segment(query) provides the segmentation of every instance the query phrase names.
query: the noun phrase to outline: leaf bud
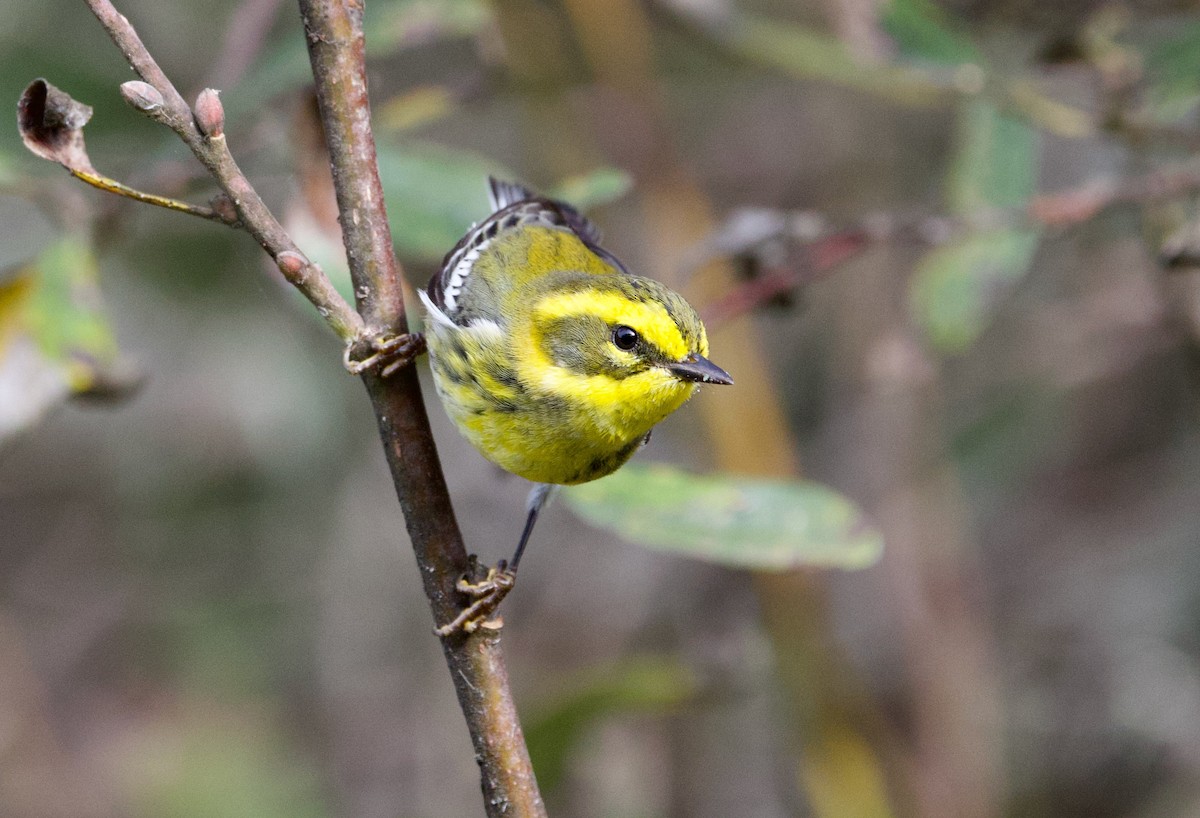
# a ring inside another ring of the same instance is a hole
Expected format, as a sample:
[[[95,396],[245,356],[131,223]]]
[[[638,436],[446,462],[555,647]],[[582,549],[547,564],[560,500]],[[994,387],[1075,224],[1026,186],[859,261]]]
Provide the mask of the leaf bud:
[[[119,90],[126,102],[132,107],[142,112],[147,113],[160,109],[164,103],[164,98],[157,88],[143,81],[135,80],[122,83]]]
[[[222,103],[219,98],[219,93],[216,89],[206,88],[198,96],[194,108],[195,121],[202,134],[209,139],[216,139],[222,137],[224,132],[225,117]]]
[[[300,252],[289,250],[278,253],[276,260],[278,268],[289,278],[298,274],[310,263]]]

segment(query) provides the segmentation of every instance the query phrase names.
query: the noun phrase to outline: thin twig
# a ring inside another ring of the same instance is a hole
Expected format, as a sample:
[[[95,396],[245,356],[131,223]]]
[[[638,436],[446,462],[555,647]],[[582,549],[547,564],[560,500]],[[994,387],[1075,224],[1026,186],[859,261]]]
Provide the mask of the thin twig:
[[[322,121],[330,154],[344,240],[359,307],[369,327],[382,332],[401,333],[405,326],[398,263],[395,258],[378,174],[367,93],[361,0],[300,0]],[[413,367],[404,367],[387,380],[369,371],[362,376],[375,408],[387,457],[435,622],[450,622],[462,606],[455,583],[470,566],[448,495]],[[456,633],[441,641],[481,769],[485,809],[492,818],[538,818],[545,815],[507,679],[498,627],[484,627],[469,635]]]
[[[147,113],[176,132],[213,176],[235,207],[242,225],[274,260],[287,280],[301,291],[317,308],[319,313],[343,340],[351,342],[361,338],[364,329],[362,320],[336,290],[322,270],[306,258],[270,211],[237,165],[228,148],[223,133],[204,133],[198,126],[192,110],[152,57],[127,19],[117,11],[109,0],[87,0],[88,5],[139,76],[162,95],[162,105]]]
[[[222,212],[207,206],[191,204],[183,201],[138,190],[104,175],[83,170],[71,169],[70,173],[78,179],[96,188],[143,203],[230,225],[234,224]]]
[[[1029,78],[1001,76],[987,69],[983,62],[964,61],[955,65],[932,67],[900,62],[862,62],[843,43],[810,28],[756,15],[731,6],[689,3],[684,0],[658,0],[653,9],[665,16],[670,23],[717,46],[728,53],[804,80],[815,79],[848,88],[906,107],[938,107],[973,98],[991,99],[1003,109],[1045,130],[1066,138],[1078,138],[1095,133],[1098,125],[1087,112],[1047,96]]]
[[[1034,196],[1022,207],[988,209],[961,216],[874,213],[852,226],[836,228],[812,211],[789,212],[747,208],[734,214],[711,236],[689,262],[693,268],[718,257],[752,257],[762,254],[778,254],[780,244],[804,250],[798,264],[779,262],[764,264],[763,272],[704,308],[705,324],[719,325],[823,277],[833,268],[875,243],[904,240],[937,246],[976,232],[1009,229],[1067,228],[1088,221],[1110,207],[1125,204],[1145,205],[1200,193],[1200,163],[1193,161],[1162,168],[1117,182],[1094,181],[1073,189]]]

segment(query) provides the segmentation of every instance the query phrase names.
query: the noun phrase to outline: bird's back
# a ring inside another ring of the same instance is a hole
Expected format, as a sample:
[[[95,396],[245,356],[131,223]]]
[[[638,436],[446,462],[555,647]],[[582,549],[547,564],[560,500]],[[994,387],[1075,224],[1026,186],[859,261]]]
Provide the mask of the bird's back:
[[[426,288],[426,300],[451,322],[464,326],[482,318],[504,324],[504,319],[523,312],[536,292],[539,282],[550,274],[567,271],[599,275],[628,275],[619,261],[599,246],[600,234],[595,225],[566,203],[537,196],[521,185],[489,178],[493,214],[471,229],[445,257],[441,268]]]

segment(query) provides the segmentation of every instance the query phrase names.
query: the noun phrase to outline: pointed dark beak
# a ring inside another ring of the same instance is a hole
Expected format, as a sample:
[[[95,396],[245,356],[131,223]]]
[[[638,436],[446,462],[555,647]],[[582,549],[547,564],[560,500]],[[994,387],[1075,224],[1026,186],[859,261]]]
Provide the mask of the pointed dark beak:
[[[667,369],[678,377],[684,380],[702,383],[732,385],[733,380],[728,373],[707,359],[697,354],[691,354],[682,361],[668,365]]]

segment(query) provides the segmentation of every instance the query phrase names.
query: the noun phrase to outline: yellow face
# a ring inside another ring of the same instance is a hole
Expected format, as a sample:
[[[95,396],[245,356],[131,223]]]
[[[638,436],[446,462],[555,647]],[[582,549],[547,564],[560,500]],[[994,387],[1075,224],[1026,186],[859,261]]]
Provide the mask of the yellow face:
[[[694,311],[681,297],[654,281],[626,276],[606,279],[603,286],[564,287],[544,293],[530,308],[529,333],[520,335],[523,347],[515,358],[528,362],[523,375],[547,394],[557,395],[586,410],[616,440],[641,436],[685,402],[704,378],[697,374],[698,361],[708,365],[714,383],[725,374],[704,359],[709,347],[704,329]]]

